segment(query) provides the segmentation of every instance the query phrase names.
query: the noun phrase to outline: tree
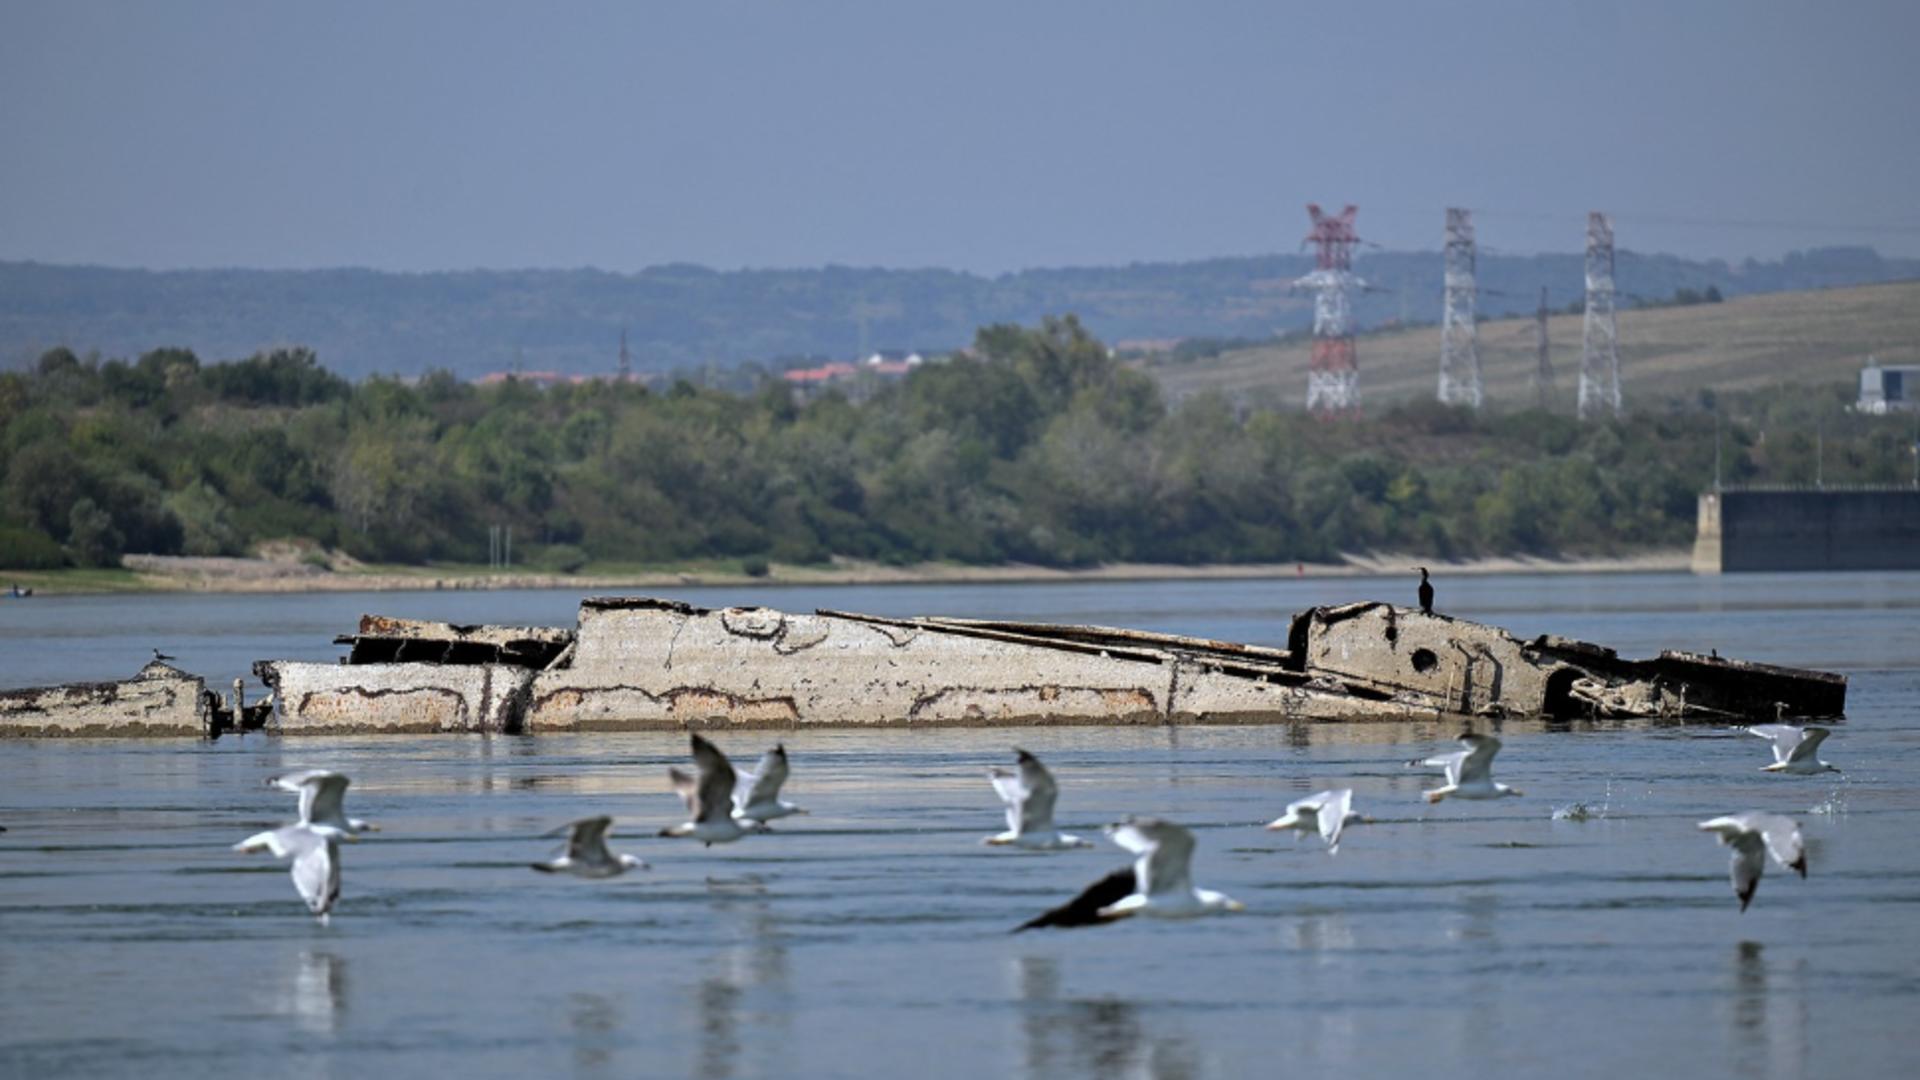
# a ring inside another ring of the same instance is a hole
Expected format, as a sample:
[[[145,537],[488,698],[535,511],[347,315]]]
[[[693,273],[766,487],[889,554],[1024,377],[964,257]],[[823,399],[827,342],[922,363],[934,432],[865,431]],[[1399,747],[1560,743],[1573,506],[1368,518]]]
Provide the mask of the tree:
[[[67,522],[67,548],[75,563],[85,566],[110,566],[118,563],[120,553],[124,547],[124,537],[114,527],[112,517],[91,499],[83,497],[73,504]]]

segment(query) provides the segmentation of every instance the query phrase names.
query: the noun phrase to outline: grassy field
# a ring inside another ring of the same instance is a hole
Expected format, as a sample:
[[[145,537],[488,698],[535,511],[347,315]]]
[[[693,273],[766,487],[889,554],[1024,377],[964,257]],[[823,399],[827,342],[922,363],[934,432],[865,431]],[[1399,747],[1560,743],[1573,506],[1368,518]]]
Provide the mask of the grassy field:
[[[1888,364],[1920,364],[1920,282],[1901,283],[1743,297],[1716,304],[1620,311],[1617,317],[1623,395],[1629,408],[1712,389],[1730,391],[1784,383],[1854,382],[1869,353]],[[1236,351],[1186,363],[1158,362],[1147,367],[1173,401],[1211,390],[1265,404],[1301,404],[1304,400],[1310,345],[1306,340]],[[1437,381],[1440,329],[1436,326],[1364,335],[1356,342],[1363,398],[1374,406],[1434,395]],[[1483,322],[1478,329],[1483,381],[1489,404],[1512,407],[1532,404],[1536,325],[1530,318]],[[1557,408],[1571,410],[1577,389],[1583,316],[1554,314],[1548,321]]]

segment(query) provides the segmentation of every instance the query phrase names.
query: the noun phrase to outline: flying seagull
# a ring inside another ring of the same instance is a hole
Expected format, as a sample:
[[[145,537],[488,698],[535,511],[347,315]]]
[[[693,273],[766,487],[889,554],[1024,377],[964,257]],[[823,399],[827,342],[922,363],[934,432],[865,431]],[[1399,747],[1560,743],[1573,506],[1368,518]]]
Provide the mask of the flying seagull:
[[[736,773],[725,754],[697,733],[690,736],[691,750],[697,772],[690,774],[678,768],[668,768],[672,784],[687,806],[691,818],[688,822],[661,830],[658,835],[665,837],[688,837],[699,840],[706,846],[733,841],[751,831],[759,831],[759,823],[754,821],[741,822],[735,819],[732,812]]]
[[[798,805],[780,800],[778,794],[789,773],[788,759],[783,743],[763,755],[754,771],[737,777],[732,796],[733,817],[763,824],[767,821],[792,814],[807,814],[806,810]]]
[[[984,839],[983,843],[996,846],[1012,846],[1030,850],[1058,850],[1096,846],[1090,840],[1060,832],[1054,824],[1053,815],[1058,793],[1057,785],[1049,770],[1033,755],[1016,747],[1018,771],[1001,767],[990,767],[987,775],[1006,807],[1007,831]]]
[[[1757,888],[1768,854],[1783,867],[1795,870],[1802,878],[1806,878],[1807,868],[1802,837],[1797,823],[1786,816],[1756,811],[1713,818],[1698,825],[1701,830],[1714,832],[1732,851],[1730,862],[1731,881],[1742,911],[1746,910]]]
[[[266,785],[299,795],[299,816],[301,824],[327,826],[348,834],[379,830],[377,825],[345,815],[343,804],[344,794],[351,781],[345,775],[325,769],[311,769],[268,778]]]
[[[330,826],[302,822],[258,833],[235,845],[234,850],[247,854],[267,850],[277,858],[292,858],[291,875],[294,884],[309,909],[323,925],[329,923],[329,914],[340,893],[339,841],[354,839],[354,834]]]
[[[1418,587],[1417,595],[1422,612],[1429,615],[1433,614],[1434,589],[1429,579],[1429,570],[1424,567],[1414,567],[1421,575],[1421,581]]]
[[[532,869],[548,873],[568,873],[585,878],[608,878],[617,876],[631,869],[648,869],[646,862],[630,854],[615,855],[607,848],[606,837],[613,823],[612,816],[601,815],[577,820],[548,834],[553,837],[564,831],[569,833],[565,849],[555,859],[530,864]]]
[[[1195,841],[1190,830],[1163,819],[1135,817],[1107,827],[1105,832],[1120,846],[1136,854],[1134,866],[1116,870],[1086,888],[1072,900],[1020,925],[1014,932],[1046,927],[1067,928],[1102,924],[1135,915],[1178,918],[1244,910],[1244,906],[1221,893],[1192,886],[1190,864]]]
[[[1796,774],[1812,774],[1829,771],[1840,772],[1839,768],[1817,758],[1817,749],[1830,733],[1828,728],[1816,726],[1799,726],[1781,723],[1750,726],[1745,729],[1748,733],[1770,740],[1775,761],[1771,764],[1763,767],[1762,771]]]
[[[1337,854],[1343,828],[1348,825],[1367,822],[1365,818],[1352,810],[1352,789],[1335,789],[1317,793],[1289,804],[1284,815],[1269,823],[1265,828],[1277,831],[1292,830],[1298,834],[1316,830],[1326,843],[1329,854]]]
[[[1522,795],[1521,790],[1491,780],[1491,763],[1503,744],[1496,737],[1468,732],[1460,736],[1459,743],[1467,749],[1413,761],[1409,764],[1445,769],[1447,783],[1441,787],[1423,792],[1424,798],[1430,803],[1436,803],[1447,797],[1479,800]]]

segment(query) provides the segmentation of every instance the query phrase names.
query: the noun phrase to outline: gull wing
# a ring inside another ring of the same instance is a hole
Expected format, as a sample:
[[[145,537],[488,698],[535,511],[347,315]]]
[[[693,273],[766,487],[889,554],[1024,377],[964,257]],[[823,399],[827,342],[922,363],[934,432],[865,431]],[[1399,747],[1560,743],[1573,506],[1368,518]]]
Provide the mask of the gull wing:
[[[1759,836],[1751,832],[1742,832],[1735,835],[1727,841],[1732,850],[1730,861],[1730,876],[1733,887],[1743,912],[1747,909],[1755,892],[1764,869],[1765,847]]]
[[[1049,770],[1033,755],[1023,750],[1017,750],[1020,780],[1026,794],[1021,806],[1021,820],[1016,828],[1023,833],[1048,831],[1054,826],[1054,809],[1058,793],[1057,785]]]
[[[276,858],[285,858],[297,852],[288,845],[294,841],[291,835],[301,829],[297,824],[257,833],[235,844],[233,850],[245,853],[256,853],[264,849]]]
[[[1821,730],[1821,735],[1813,740],[1814,744],[1825,737],[1825,729],[1804,729],[1790,724],[1761,724],[1746,728],[1749,734],[1768,739],[1771,743],[1776,763],[1786,763],[1807,751],[1800,749],[1809,730]]]
[[[323,836],[309,829],[296,826],[284,831],[294,834],[282,838],[284,844],[294,855],[291,873],[294,884],[311,912],[317,916],[326,914],[337,899],[340,891],[340,870],[337,841],[333,835]]]
[[[1801,738],[1791,749],[1787,761],[1816,760],[1817,749],[1830,733],[1830,729],[1816,726],[1808,726],[1800,729]]]
[[[1025,819],[1024,806],[1029,793],[1019,774],[1007,768],[993,766],[988,769],[989,779],[1004,804],[1008,831],[1016,834],[1020,833]]]
[[[1318,831],[1331,850],[1337,850],[1341,834],[1351,810],[1353,791],[1349,789],[1334,789],[1311,797],[1317,800],[1316,813]]]
[[[1194,845],[1192,833],[1184,827],[1162,819],[1150,818],[1132,818],[1107,828],[1108,833],[1118,845],[1136,854],[1136,892],[1148,896],[1191,891],[1190,863]]]
[[[1457,777],[1450,769],[1449,780],[1453,783],[1469,783],[1489,779],[1492,761],[1502,746],[1501,741],[1491,735],[1471,734],[1462,735],[1459,741],[1468,749],[1457,766]]]
[[[1471,752],[1462,750],[1451,752],[1409,762],[1409,765],[1443,769],[1447,784],[1457,786],[1460,781],[1461,765]]]
[[[322,769],[308,769],[268,778],[266,785],[299,795],[299,820],[304,823],[328,819],[327,806],[331,806],[334,815],[339,815],[341,800],[348,781],[338,773]],[[330,781],[338,781],[329,794],[323,794],[323,785]]]
[[[319,769],[307,769],[269,777],[266,781],[266,785],[297,794],[301,793],[308,781],[331,774],[329,770]]]
[[[1699,828],[1716,833],[1731,849],[1730,874],[1734,890],[1741,903],[1741,911],[1746,910],[1756,890],[1769,852],[1778,861],[1805,876],[1804,852],[1797,822],[1780,815],[1751,811],[1745,813],[1723,816],[1700,823]]]
[[[1803,840],[1798,823],[1782,815],[1763,813],[1746,814],[1751,827],[1758,832],[1766,850],[1782,867],[1794,870],[1803,877],[1807,875]]]
[[[776,801],[780,789],[788,777],[789,768],[784,745],[780,744],[763,755],[753,772],[737,775],[733,798],[734,805],[739,808]]]
[[[611,816],[602,815],[581,819],[572,823],[567,845],[567,858],[578,862],[591,864],[609,861],[605,838],[612,823]]]
[[[725,754],[710,742],[696,733],[690,736],[692,752],[699,773],[695,801],[689,805],[695,822],[730,821],[733,794],[737,780],[736,773]]]
[[[1096,925],[1123,917],[1119,915],[1100,915],[1103,910],[1134,894],[1136,883],[1136,871],[1131,865],[1116,870],[1088,886],[1067,903],[1049,910],[1015,928],[1014,933],[1030,929],[1050,927],[1069,928]]]
[[[343,805],[344,794],[350,783],[349,778],[339,773],[326,772],[309,780],[303,787],[301,802],[301,817],[303,821],[335,824],[343,828],[347,826]]]

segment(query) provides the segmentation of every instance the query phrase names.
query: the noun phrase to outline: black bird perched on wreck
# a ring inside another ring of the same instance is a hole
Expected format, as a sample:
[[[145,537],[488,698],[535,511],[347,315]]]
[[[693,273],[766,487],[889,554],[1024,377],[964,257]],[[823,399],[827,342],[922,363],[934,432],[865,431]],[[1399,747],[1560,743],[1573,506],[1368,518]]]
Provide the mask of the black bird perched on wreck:
[[[1428,569],[1424,567],[1415,567],[1421,573],[1421,581],[1418,587],[1418,599],[1422,612],[1429,615],[1433,614],[1433,608],[1434,590],[1430,582]]]
[[[174,656],[162,653],[159,648],[153,648],[154,661],[164,662],[174,660]]]

